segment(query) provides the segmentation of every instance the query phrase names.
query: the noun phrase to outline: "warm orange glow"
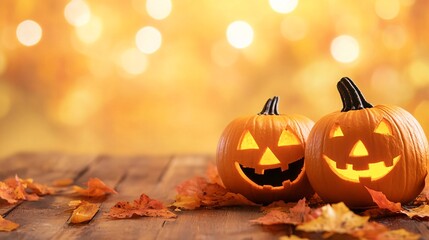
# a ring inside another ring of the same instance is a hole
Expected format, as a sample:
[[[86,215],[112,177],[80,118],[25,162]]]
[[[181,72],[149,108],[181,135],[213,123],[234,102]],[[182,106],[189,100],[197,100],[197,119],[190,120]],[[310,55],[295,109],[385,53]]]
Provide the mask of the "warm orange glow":
[[[336,162],[325,155],[323,157],[329,166],[332,171],[338,176],[343,179],[347,181],[356,182],[360,182],[360,178],[368,178],[372,181],[378,180],[382,178],[390,172],[396,165],[400,161],[400,156],[394,157],[392,166],[386,166],[384,162],[370,163],[367,170],[354,170],[352,164],[346,164],[346,169],[340,169],[336,167]]]
[[[392,131],[390,123],[385,119],[383,119],[379,124],[375,130],[373,131],[376,133],[377,133],[385,135],[392,135]]]
[[[264,166],[268,166],[278,164],[280,164],[280,162],[271,149],[267,147],[265,151],[264,152],[263,157],[262,155],[260,162],[259,160],[259,165]]]
[[[259,149],[259,147],[252,135],[248,130],[243,134],[243,135],[240,141],[240,143],[238,149],[238,150],[255,149]]]
[[[358,140],[353,147],[349,155],[351,157],[357,157],[368,156],[368,152],[365,146],[361,140]]]
[[[340,126],[339,125],[335,125],[333,129],[331,130],[330,134],[330,138],[337,137],[345,136],[344,135],[342,131]]]
[[[301,142],[295,134],[288,129],[284,129],[286,130],[283,130],[280,137],[278,142],[278,146],[285,146],[296,145],[300,145],[301,143]]]

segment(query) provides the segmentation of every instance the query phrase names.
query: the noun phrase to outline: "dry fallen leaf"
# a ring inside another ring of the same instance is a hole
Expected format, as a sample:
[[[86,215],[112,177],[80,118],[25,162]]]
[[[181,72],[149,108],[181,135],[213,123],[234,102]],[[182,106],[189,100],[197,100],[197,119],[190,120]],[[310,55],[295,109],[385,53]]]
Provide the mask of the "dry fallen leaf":
[[[373,190],[368,188],[369,187],[364,187],[367,189],[371,196],[374,202],[375,203],[376,203],[379,208],[383,209],[387,209],[391,211],[392,212],[399,212],[402,210],[401,203],[396,203],[392,202],[389,200],[387,198],[382,192]]]
[[[19,200],[35,201],[39,200],[39,196],[50,194],[54,194],[54,190],[45,185],[33,182],[33,179],[22,179],[17,176],[11,177],[0,182],[0,198],[6,200],[7,202],[12,204],[17,202]]]
[[[116,194],[117,192],[113,189],[109,187],[102,181],[98,178],[90,178],[87,183],[88,188],[86,189],[83,188],[78,186],[73,186],[73,191],[79,195],[87,197],[101,197],[106,195],[112,193]]]
[[[190,210],[202,207],[213,208],[217,207],[230,206],[246,205],[247,206],[256,206],[256,204],[250,201],[240,194],[233,193],[229,192],[222,186],[216,183],[209,183],[205,178],[201,177],[195,177],[182,183],[176,187],[177,194],[175,201],[172,206],[179,208]]]
[[[209,183],[215,183],[223,187],[224,187],[223,183],[220,177],[218,172],[216,164],[210,163],[207,168],[206,173],[207,178]]]
[[[278,239],[281,240],[308,240],[308,238],[301,238],[295,235],[292,235],[288,236],[282,236]]]
[[[404,229],[397,229],[399,230],[395,230],[383,232],[378,235],[376,239],[379,240],[400,240],[398,239],[405,240],[416,240],[420,239],[421,236],[418,234],[409,232]]]
[[[54,181],[53,181],[52,185],[55,187],[67,187],[73,184],[74,180],[70,178],[65,178],[61,179],[58,179]]]
[[[69,206],[76,208],[73,211],[71,216],[69,222],[74,224],[87,222],[91,220],[96,214],[99,210],[99,204],[90,203],[86,201],[75,200],[75,201],[70,201]]]
[[[415,208],[405,209],[400,213],[406,214],[408,217],[412,218],[414,217],[425,218],[429,217],[429,205],[422,205],[420,206]]]
[[[167,209],[160,201],[149,198],[146,194],[142,194],[139,199],[133,201],[133,203],[127,202],[119,202],[114,205],[110,210],[108,214],[110,217],[117,218],[130,218],[134,216],[160,217],[169,218],[174,218],[177,216]]]
[[[0,214],[0,231],[4,231],[9,232],[14,230],[19,227],[19,224],[13,222],[6,219],[4,219]]]
[[[276,202],[275,204],[271,205],[271,211],[270,208],[263,208],[263,211],[267,211],[267,214],[264,216],[250,221],[250,222],[257,223],[263,225],[288,224],[298,225],[316,218],[310,207],[307,206],[305,198],[299,201],[295,206],[288,208],[288,204]]]
[[[369,217],[364,216],[364,217],[357,215],[348,209],[344,203],[341,202],[336,204],[330,205],[326,205],[321,208],[322,213],[319,217],[315,219],[298,226],[297,229],[298,230],[310,232],[318,232],[341,233],[349,234],[357,229],[365,225],[368,221]]]

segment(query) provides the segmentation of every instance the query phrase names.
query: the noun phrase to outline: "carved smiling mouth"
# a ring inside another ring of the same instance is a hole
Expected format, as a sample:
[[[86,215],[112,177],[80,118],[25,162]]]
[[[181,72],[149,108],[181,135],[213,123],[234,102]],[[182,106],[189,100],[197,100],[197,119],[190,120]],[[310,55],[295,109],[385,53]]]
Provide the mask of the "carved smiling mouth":
[[[253,183],[259,188],[265,188],[269,189],[276,188],[285,188],[289,187],[294,180],[297,179],[303,168],[304,164],[304,158],[301,159],[289,164],[287,170],[282,170],[281,167],[269,169],[264,169],[261,174],[256,173],[254,168],[246,167],[242,165],[235,161],[236,168],[243,177],[249,182]]]
[[[382,178],[390,172],[396,165],[400,159],[400,155],[392,159],[394,163],[387,167],[385,161],[374,163],[368,164],[368,169],[364,170],[354,170],[352,164],[346,164],[346,168],[338,168],[337,163],[325,155],[323,157],[331,169],[336,175],[345,180],[354,182],[359,183],[361,178],[368,178],[372,181],[374,181]]]

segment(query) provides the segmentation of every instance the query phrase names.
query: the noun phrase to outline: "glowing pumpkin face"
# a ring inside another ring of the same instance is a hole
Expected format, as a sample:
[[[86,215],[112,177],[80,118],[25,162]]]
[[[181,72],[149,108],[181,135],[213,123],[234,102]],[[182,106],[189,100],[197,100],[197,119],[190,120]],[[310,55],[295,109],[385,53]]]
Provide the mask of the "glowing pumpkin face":
[[[383,118],[379,120],[369,123],[364,121],[354,122],[355,125],[351,126],[346,122],[342,122],[334,125],[330,132],[329,136],[326,140],[327,146],[332,145],[332,147],[326,147],[323,158],[334,173],[342,179],[353,182],[368,181],[375,181],[380,179],[392,171],[401,158],[401,151],[398,147],[396,136],[398,135],[393,133],[393,129],[390,123],[387,119]],[[383,149],[379,148],[383,145]]]
[[[313,124],[310,119],[297,115],[278,115],[277,110],[277,96],[266,104],[264,109],[259,115],[239,118],[230,123],[225,130],[220,139],[217,152],[217,164],[220,177],[227,188],[231,191],[240,193],[255,202],[267,203],[277,200],[283,200],[294,201],[311,194],[313,192],[308,182],[304,169],[304,149],[306,138]]]
[[[423,189],[427,172],[427,165],[429,150],[427,140],[422,128],[414,117],[403,109],[396,106],[379,105],[373,106],[366,101],[359,90],[350,79],[344,78],[337,84],[343,103],[342,111],[329,114],[317,121],[309,135],[306,148],[306,169],[309,180],[317,194],[327,203],[343,202],[350,207],[368,207],[374,205],[371,197],[365,187],[384,193],[389,200],[396,202],[407,203],[413,200]]]

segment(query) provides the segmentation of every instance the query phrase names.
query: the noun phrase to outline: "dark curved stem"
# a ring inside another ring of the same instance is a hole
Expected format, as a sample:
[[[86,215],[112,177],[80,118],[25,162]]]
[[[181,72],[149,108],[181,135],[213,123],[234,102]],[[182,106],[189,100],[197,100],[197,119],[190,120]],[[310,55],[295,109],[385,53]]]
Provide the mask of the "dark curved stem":
[[[278,108],[278,96],[275,96],[271,99],[270,97],[267,101],[264,106],[262,110],[258,115],[279,115]]]
[[[342,112],[346,112],[352,110],[357,110],[365,108],[370,108],[374,107],[368,102],[366,100],[361,92],[351,79],[347,77],[343,77],[337,84],[337,88],[340,94],[342,101],[343,105]]]

